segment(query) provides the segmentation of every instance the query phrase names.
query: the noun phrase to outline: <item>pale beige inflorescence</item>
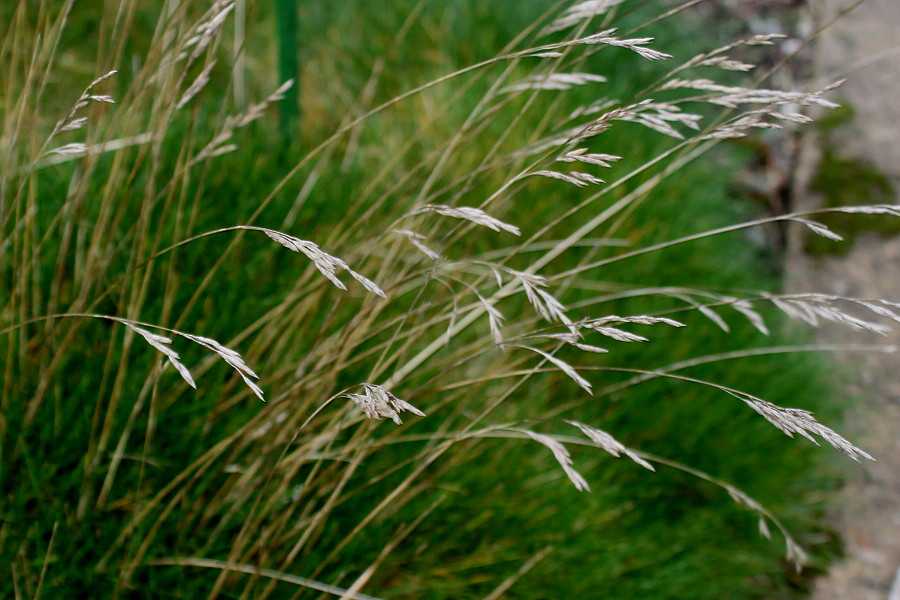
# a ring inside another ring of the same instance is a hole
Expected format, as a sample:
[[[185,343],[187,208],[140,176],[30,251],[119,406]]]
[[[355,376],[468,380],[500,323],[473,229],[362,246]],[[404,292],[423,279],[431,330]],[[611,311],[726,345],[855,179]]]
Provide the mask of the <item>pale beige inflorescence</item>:
[[[381,386],[374,384],[365,383],[360,384],[363,389],[363,394],[349,393],[343,395],[354,402],[364,413],[369,418],[375,420],[390,419],[398,425],[403,423],[400,417],[401,412],[407,411],[421,417],[426,417],[425,413],[406,401],[398,398]]]

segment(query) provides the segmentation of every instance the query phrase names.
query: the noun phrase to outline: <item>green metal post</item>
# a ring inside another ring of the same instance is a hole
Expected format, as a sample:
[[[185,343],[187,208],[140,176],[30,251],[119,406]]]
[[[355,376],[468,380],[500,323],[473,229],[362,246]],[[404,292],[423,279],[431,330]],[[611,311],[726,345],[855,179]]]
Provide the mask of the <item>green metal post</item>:
[[[299,132],[300,108],[299,92],[300,88],[299,41],[299,22],[298,9],[300,0],[276,0],[276,23],[278,39],[279,71],[279,85],[289,79],[294,79],[294,85],[285,93],[285,97],[279,104],[280,108],[282,131],[289,139],[295,138]]]

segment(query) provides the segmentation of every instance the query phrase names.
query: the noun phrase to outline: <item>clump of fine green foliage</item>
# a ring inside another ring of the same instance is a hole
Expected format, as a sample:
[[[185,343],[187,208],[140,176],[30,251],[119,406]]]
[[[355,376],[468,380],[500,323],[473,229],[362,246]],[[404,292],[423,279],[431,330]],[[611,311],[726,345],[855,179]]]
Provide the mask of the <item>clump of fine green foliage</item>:
[[[273,9],[250,1],[237,13],[225,3],[129,1],[114,11],[106,3],[46,1],[0,7],[0,60],[13,66],[0,75],[0,148],[13,166],[3,172],[0,351],[4,357],[0,435],[0,570],[0,592],[9,596],[310,597],[347,590],[378,597],[460,597],[789,598],[805,591],[808,576],[828,560],[833,540],[822,524],[823,494],[835,484],[820,449],[788,438],[739,400],[699,381],[735,388],[777,404],[814,409],[822,422],[835,415],[814,349],[784,333],[782,314],[766,312],[769,336],[726,301],[778,292],[764,254],[737,230],[636,255],[629,252],[756,218],[730,183],[746,157],[728,144],[688,161],[693,146],[630,122],[620,122],[587,143],[591,151],[623,157],[596,175],[616,184],[587,210],[574,210],[596,190],[530,175],[484,210],[521,229],[522,239],[421,208],[425,206],[479,206],[538,156],[520,153],[548,137],[579,108],[605,97],[629,105],[673,68],[617,47],[564,57],[552,66],[606,77],[569,90],[498,94],[553,56],[499,61],[372,112],[405,91],[476,62],[563,38],[537,36],[561,9],[548,2],[395,2],[374,12],[363,3],[303,1],[300,12],[302,122],[291,132],[279,128]],[[680,321],[685,327],[622,325],[650,342],[584,341],[611,351],[584,359],[574,346],[527,336],[567,333],[565,325],[540,318],[523,292],[499,298],[501,344],[483,316],[453,335],[454,327],[517,275],[484,266],[499,264],[519,273],[589,219],[629,197],[629,205],[542,270],[548,277],[608,258],[606,265],[553,281],[551,288],[574,316],[648,315]],[[584,25],[585,35],[617,25],[620,39],[655,35],[657,47],[681,61],[731,41],[679,14],[642,29],[659,8],[626,3]],[[403,425],[366,420],[356,405],[362,383],[381,384],[428,416],[402,411]],[[656,473],[592,446],[567,420],[597,426],[656,466]],[[288,252],[281,231],[346,262],[340,291],[305,256]],[[777,519],[812,556],[804,575],[795,575],[780,542],[758,534]],[[528,436],[528,431],[565,443],[591,494],[573,487],[552,451]],[[53,131],[89,82],[114,69],[89,95],[115,98],[115,104],[93,99],[72,118],[88,118],[82,129]],[[576,365],[594,391],[588,395],[545,356],[511,346],[534,345],[557,360]],[[229,24],[200,49],[211,10]],[[258,382],[227,351],[178,333],[218,340],[260,375]],[[386,300],[347,275],[349,269],[384,288]],[[72,160],[46,151],[84,142]],[[422,255],[411,238],[442,253],[438,261]],[[209,78],[182,106],[193,82]],[[542,240],[518,245],[547,225]],[[243,48],[228,32],[242,27]],[[266,392],[261,403],[247,380]]]

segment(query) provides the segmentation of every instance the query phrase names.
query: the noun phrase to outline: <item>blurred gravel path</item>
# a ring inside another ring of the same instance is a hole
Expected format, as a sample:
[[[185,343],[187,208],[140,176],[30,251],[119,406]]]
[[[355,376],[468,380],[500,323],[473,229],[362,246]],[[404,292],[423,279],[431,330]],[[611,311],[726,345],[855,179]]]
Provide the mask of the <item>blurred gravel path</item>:
[[[879,460],[854,469],[843,493],[841,514],[835,515],[837,525],[845,537],[846,559],[833,567],[826,576],[816,582],[812,600],[900,600],[900,355],[894,354],[841,357],[841,368],[849,367],[853,374],[847,395],[863,399],[849,414],[841,432]],[[890,177],[900,191],[900,0],[868,0],[844,17],[817,42],[813,66],[819,83],[847,77],[847,83],[835,95],[856,109],[853,121],[829,136],[832,148],[844,156],[862,159]],[[858,238],[848,256],[817,258],[805,256],[794,247],[788,264],[788,291],[818,291],[865,298],[883,298],[900,302],[900,239],[871,236]],[[819,136],[809,135],[805,141],[797,174],[796,201],[802,206],[816,205],[817,199],[803,189],[821,151]],[[846,328],[823,328],[820,334],[822,342],[867,342],[900,344],[900,336],[895,332],[886,340],[849,332]],[[849,0],[811,0],[816,20],[822,24],[853,2]]]

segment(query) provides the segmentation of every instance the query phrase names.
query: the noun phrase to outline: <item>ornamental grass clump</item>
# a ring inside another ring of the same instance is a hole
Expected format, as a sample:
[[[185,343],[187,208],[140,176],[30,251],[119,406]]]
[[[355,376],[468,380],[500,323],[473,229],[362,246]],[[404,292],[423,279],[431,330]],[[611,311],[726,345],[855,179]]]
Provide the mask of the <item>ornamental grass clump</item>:
[[[874,458],[804,409],[784,407],[760,395],[684,371],[733,359],[823,350],[893,351],[888,347],[784,345],[707,352],[677,340],[707,341],[711,323],[727,341],[770,335],[789,318],[815,326],[824,320],[881,333],[900,313],[895,302],[690,283],[691,266],[669,254],[724,239],[743,257],[749,241],[729,234],[776,224],[797,224],[831,240],[840,237],[815,218],[832,211],[900,216],[897,205],[838,207],[721,223],[720,216],[678,208],[690,229],[662,239],[676,218],[650,233],[644,220],[666,186],[733,140],[808,122],[805,107],[833,108],[832,87],[805,91],[770,90],[747,58],[777,42],[778,35],[753,35],[684,60],[647,35],[692,8],[692,1],[634,24],[624,1],[578,2],[551,9],[496,55],[382,98],[393,53],[378,59],[357,99],[347,89],[301,85],[301,94],[334,94],[352,109],[324,114],[329,133],[316,138],[317,122],[293,145],[265,137],[272,110],[295,81],[269,82],[259,101],[240,104],[232,69],[255,57],[246,2],[168,2],[163,10],[139,0],[102,12],[98,62],[71,73],[68,24],[82,10],[74,2],[21,1],[0,31],[2,114],[0,186],[0,342],[4,358],[0,454],[0,552],[10,566],[3,590],[20,596],[73,588],[84,594],[268,598],[315,592],[344,597],[499,597],[539,570],[541,562],[580,548],[601,560],[590,538],[557,547],[482,525],[493,519],[550,519],[576,505],[562,485],[597,496],[581,523],[614,523],[647,500],[613,498],[668,470],[717,485],[754,517],[763,536],[781,533],[790,563],[800,568],[808,555],[776,513],[725,477],[636,445],[643,432],[615,430],[630,416],[667,418],[668,404],[630,406],[625,399],[652,383],[671,383],[675,394],[698,388],[789,435],[829,445],[856,461]],[[624,561],[615,567],[559,586],[626,585]],[[422,21],[431,14],[420,3],[393,39],[395,46]],[[618,64],[645,75],[612,89]],[[680,432],[647,435],[678,448]],[[542,578],[530,598],[557,595]],[[499,497],[511,506],[499,515],[489,504]],[[72,94],[71,79],[91,82]],[[677,595],[680,582],[659,584]]]

